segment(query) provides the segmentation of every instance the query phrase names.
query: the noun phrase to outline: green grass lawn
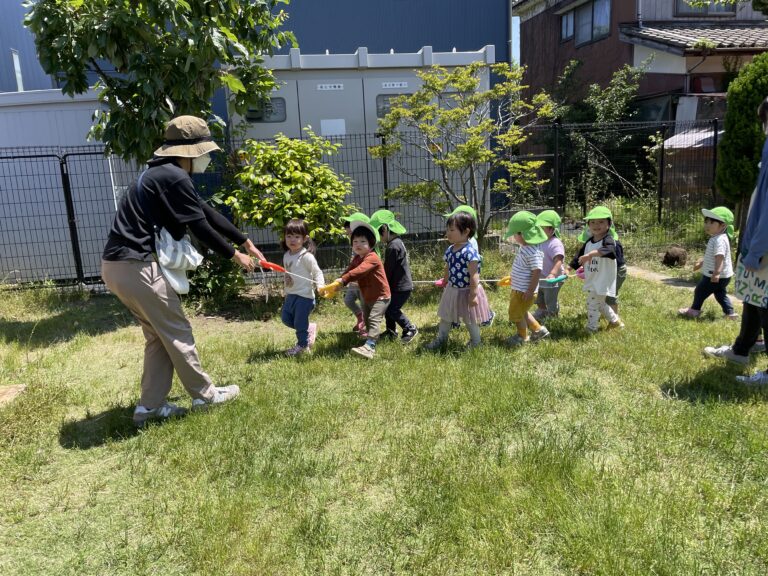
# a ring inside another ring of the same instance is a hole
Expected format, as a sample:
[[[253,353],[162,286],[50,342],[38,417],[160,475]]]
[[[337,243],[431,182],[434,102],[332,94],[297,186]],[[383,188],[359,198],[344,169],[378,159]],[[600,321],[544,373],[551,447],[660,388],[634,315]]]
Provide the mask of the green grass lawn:
[[[143,346],[142,334],[120,303],[108,296],[68,297],[47,291],[0,293],[0,386],[26,383],[27,391],[0,411],[0,575],[79,575],[508,574],[765,575],[768,571],[768,392],[735,385],[733,368],[701,357],[702,346],[732,342],[739,326],[721,320],[712,301],[702,321],[676,319],[676,308],[690,304],[691,292],[629,278],[621,295],[626,330],[586,336],[584,298],[575,279],[562,290],[562,317],[548,323],[553,339],[512,351],[501,345],[512,330],[504,320],[483,332],[484,347],[465,353],[466,329],[454,330],[448,350],[431,354],[420,347],[435,334],[438,291],[419,289],[407,310],[423,331],[412,347],[382,342],[374,362],[352,357],[352,318],[340,300],[322,303],[315,317],[321,329],[313,356],[285,359],[279,353],[293,343],[293,333],[279,323],[280,298],[240,303],[223,316],[192,318],[204,366],[218,384],[240,384],[243,395],[233,403],[135,433],[129,420],[137,398]],[[505,317],[507,290],[488,291],[494,308]],[[173,394],[187,407],[190,401],[176,383]],[[765,368],[764,356],[752,368]]]

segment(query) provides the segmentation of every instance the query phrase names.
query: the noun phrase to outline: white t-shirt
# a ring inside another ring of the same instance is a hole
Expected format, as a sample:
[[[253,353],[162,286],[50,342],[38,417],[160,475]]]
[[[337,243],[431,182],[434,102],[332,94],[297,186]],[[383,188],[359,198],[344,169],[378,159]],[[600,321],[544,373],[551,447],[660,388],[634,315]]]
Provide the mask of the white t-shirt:
[[[286,270],[304,278],[300,278],[285,273],[285,294],[295,294],[310,299],[315,299],[314,286],[320,287],[325,285],[323,274],[314,256],[304,248],[294,255],[290,251],[286,251],[283,258],[283,265]],[[308,279],[314,280],[314,283]]]
[[[714,271],[716,262],[714,258],[718,255],[724,256],[724,260],[720,276],[721,280],[732,277],[734,273],[731,258],[730,244],[729,239],[726,233],[721,233],[713,236],[708,241],[704,256],[702,270],[702,274],[707,277],[711,277]]]
[[[616,293],[617,266],[615,258],[602,257],[598,256],[593,258],[584,265],[584,273],[585,279],[583,287],[583,291],[592,291],[599,295],[615,297]],[[584,252],[585,254],[603,247],[603,239],[594,243],[591,238],[585,244]]]
[[[543,254],[536,245],[526,245],[520,246],[512,266],[511,273],[511,288],[516,291],[525,292],[528,290],[531,277],[534,270],[541,270],[543,265]],[[538,285],[534,288],[537,289]]]

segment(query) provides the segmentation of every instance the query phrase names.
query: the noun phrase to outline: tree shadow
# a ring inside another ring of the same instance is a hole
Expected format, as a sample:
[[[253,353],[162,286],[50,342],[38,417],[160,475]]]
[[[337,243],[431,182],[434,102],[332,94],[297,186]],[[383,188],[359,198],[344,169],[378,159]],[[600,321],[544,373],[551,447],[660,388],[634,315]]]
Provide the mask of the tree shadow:
[[[735,376],[740,373],[747,373],[747,370],[714,361],[708,367],[691,378],[680,377],[666,381],[659,388],[666,398],[694,403],[700,403],[712,401],[737,403],[761,401],[768,400],[768,387],[754,387],[742,384],[735,380]]]
[[[71,340],[80,334],[96,335],[111,332],[134,322],[132,315],[114,296],[99,295],[80,302],[66,304],[66,308],[39,320],[4,320],[0,326],[0,342],[8,344],[15,343],[23,347],[32,349],[46,347],[59,342]]]

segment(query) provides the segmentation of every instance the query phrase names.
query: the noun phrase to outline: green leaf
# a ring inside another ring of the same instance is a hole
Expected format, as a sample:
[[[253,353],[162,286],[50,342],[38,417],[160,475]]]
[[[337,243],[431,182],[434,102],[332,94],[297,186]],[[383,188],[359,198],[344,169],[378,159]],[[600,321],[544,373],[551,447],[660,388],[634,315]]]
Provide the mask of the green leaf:
[[[243,92],[245,91],[245,87],[240,79],[233,75],[229,73],[222,73],[220,77],[221,82],[227,86],[231,92],[236,93]]]

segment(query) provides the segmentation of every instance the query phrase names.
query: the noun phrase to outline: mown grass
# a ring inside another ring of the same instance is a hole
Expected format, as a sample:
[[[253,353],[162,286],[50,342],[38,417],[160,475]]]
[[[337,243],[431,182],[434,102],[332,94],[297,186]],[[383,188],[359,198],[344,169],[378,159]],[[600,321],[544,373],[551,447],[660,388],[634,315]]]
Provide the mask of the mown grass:
[[[622,291],[622,314],[628,329],[586,337],[583,297],[575,280],[562,289],[563,316],[548,323],[553,340],[514,351],[500,345],[511,329],[503,320],[484,332],[484,347],[466,353],[466,331],[454,330],[448,350],[434,354],[419,347],[434,334],[438,293],[420,288],[408,310],[422,330],[421,342],[409,348],[382,342],[374,362],[351,357],[351,317],[340,301],[322,302],[315,316],[321,330],[313,356],[288,360],[279,354],[294,338],[275,315],[281,302],[275,298],[232,306],[225,318],[195,316],[192,320],[204,365],[217,383],[239,383],[243,397],[227,406],[135,432],[129,423],[141,369],[142,335],[122,306],[110,296],[78,297],[49,292],[3,293],[0,303],[0,385],[27,384],[25,393],[0,410],[0,574],[239,575],[264,574],[670,574],[765,574],[768,570],[767,393],[735,385],[731,367],[700,357],[702,346],[731,342],[738,326],[719,320],[713,302],[703,322],[677,320],[674,310],[690,303],[690,292],[630,278]],[[505,257],[491,252],[486,257],[488,276],[503,271]],[[430,277],[441,265],[422,260],[414,263],[417,278]],[[507,291],[488,290],[494,307],[504,317]],[[177,383],[173,393],[183,405],[190,403]]]

